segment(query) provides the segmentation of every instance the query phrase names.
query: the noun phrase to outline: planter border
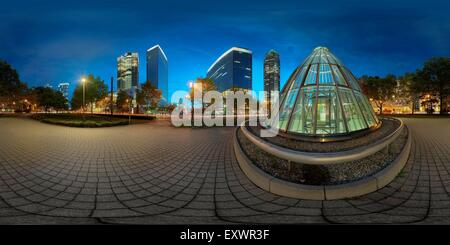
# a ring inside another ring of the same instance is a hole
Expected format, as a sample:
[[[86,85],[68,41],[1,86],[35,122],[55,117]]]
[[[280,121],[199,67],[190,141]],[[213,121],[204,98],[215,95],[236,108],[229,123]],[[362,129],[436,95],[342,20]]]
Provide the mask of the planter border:
[[[237,127],[233,139],[234,152],[239,165],[242,170],[245,174],[254,184],[263,189],[274,194],[282,196],[301,199],[318,200],[332,200],[348,198],[364,195],[380,189],[387,185],[402,171],[408,160],[412,142],[411,132],[408,127],[405,127],[408,133],[408,137],[402,150],[395,160],[382,170],[375,174],[364,179],[340,185],[322,185],[318,186],[299,184],[279,179],[265,172],[256,166],[247,156],[241,146],[237,137],[238,130],[243,127]]]
[[[258,137],[252,133],[244,126],[240,127],[244,135],[253,143],[262,150],[284,160],[313,165],[327,165],[359,160],[369,156],[387,147],[396,139],[397,139],[404,127],[403,121],[399,119],[394,119],[400,121],[400,126],[394,131],[380,140],[368,145],[344,151],[335,152],[317,153],[297,151],[279,146],[266,141]]]

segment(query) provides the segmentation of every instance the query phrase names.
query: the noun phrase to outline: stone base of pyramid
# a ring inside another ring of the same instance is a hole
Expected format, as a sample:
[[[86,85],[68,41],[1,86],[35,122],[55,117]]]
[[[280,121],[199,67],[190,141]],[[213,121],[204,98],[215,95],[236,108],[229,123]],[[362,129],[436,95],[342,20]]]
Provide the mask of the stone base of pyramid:
[[[238,127],[234,140],[234,151],[238,162],[242,170],[252,182],[261,188],[278,195],[295,198],[317,200],[330,200],[355,197],[370,193],[386,186],[399,174],[405,165],[409,155],[411,146],[411,133],[401,120],[387,118],[382,120],[385,127],[396,120],[395,127],[380,130],[390,130],[385,134],[378,134],[381,136],[374,140],[370,138],[370,144],[361,144],[349,149],[343,147],[339,150],[323,152],[327,148],[327,144],[346,144],[350,142],[324,142],[315,153],[314,146],[305,151],[285,146],[258,136],[252,129],[247,126]],[[365,137],[374,137],[370,133],[357,139],[363,142]],[[298,145],[313,144],[303,141],[298,141]]]

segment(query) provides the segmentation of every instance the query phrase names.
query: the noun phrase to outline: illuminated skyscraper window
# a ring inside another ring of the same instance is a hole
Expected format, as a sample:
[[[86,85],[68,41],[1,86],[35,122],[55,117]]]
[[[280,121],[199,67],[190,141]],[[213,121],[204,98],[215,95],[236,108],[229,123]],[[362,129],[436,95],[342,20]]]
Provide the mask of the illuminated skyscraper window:
[[[207,72],[206,76],[214,81],[218,91],[223,92],[234,89],[251,90],[252,88],[252,51],[243,48],[233,47],[218,58],[210,67]]]
[[[138,53],[127,52],[127,53],[117,58],[117,74],[118,90],[129,90],[138,86],[139,76],[138,67],[139,69],[139,62]]]
[[[271,97],[271,93],[274,91],[279,92],[280,90],[280,60],[279,55],[276,51],[272,50],[271,50],[266,54],[264,62],[264,90],[266,93],[265,101],[270,103]]]
[[[296,69],[287,82],[282,91],[281,97],[279,117],[279,129],[285,132],[314,136],[327,136],[340,135],[362,130],[377,126],[379,122],[367,98],[363,95],[356,79],[350,71],[325,47],[316,47],[309,57],[305,59],[304,63]]]
[[[162,105],[170,102],[169,92],[168,87],[168,60],[166,55],[160,45],[155,45],[147,50],[147,81],[150,81],[152,85],[159,89],[162,93],[162,97],[160,103]]]

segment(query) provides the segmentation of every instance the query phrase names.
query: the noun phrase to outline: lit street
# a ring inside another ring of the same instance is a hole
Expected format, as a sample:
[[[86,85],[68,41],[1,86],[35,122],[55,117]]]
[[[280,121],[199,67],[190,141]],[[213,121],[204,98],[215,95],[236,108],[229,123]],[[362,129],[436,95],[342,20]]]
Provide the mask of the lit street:
[[[405,169],[392,183],[377,192],[349,200],[329,201],[308,201],[276,196],[256,187],[241,171],[233,154],[232,141],[234,128],[173,128],[168,121],[158,120],[143,124],[94,129],[57,126],[19,118],[0,118],[0,224],[79,224],[120,223],[132,224],[253,223],[450,223],[450,119],[403,119],[412,132],[413,140],[411,153]]]

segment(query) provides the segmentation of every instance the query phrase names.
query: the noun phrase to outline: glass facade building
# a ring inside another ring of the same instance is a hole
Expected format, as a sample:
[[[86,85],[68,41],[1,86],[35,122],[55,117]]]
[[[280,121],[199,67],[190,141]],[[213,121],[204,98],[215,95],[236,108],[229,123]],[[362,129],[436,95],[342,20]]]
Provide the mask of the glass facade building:
[[[271,92],[274,91],[280,91],[280,60],[279,55],[276,51],[272,50],[270,50],[266,55],[264,61],[264,90],[266,93],[265,101],[270,103],[271,96]]]
[[[59,83],[58,87],[58,91],[61,92],[66,99],[69,100],[69,83]]]
[[[279,117],[279,129],[284,132],[312,136],[324,136],[343,135],[377,126],[379,122],[367,98],[363,94],[357,80],[347,67],[345,67],[326,47],[317,47],[307,59],[293,73],[284,87],[281,95]]]
[[[162,49],[158,44],[147,50],[147,81],[150,81],[153,86],[162,91],[162,98],[160,103],[163,104],[169,102],[168,81],[168,61],[167,57]]]
[[[207,72],[207,77],[213,79],[217,88],[219,92],[223,92],[234,89],[251,90],[252,88],[252,52],[248,49],[233,47],[220,56],[210,67]]]
[[[127,53],[117,58],[117,85],[119,90],[130,90],[133,88],[137,88],[139,79],[139,62],[138,53],[127,52]]]

